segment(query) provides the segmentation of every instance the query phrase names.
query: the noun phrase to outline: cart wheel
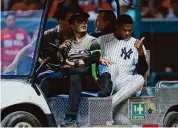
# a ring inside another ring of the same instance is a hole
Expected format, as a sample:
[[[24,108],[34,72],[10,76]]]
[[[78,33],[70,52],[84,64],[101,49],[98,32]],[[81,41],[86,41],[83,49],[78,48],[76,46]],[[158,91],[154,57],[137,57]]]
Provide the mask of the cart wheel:
[[[2,121],[1,126],[4,127],[41,127],[41,124],[39,120],[33,115],[27,112],[23,111],[18,111],[14,112],[6,116]]]
[[[173,112],[169,112],[164,119],[164,123],[163,126],[166,127],[178,127],[178,112],[172,111]]]

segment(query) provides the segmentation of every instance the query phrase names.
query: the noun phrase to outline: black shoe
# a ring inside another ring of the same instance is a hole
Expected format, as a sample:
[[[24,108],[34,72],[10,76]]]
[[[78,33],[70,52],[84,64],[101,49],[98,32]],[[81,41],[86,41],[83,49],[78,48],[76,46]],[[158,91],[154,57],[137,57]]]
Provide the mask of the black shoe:
[[[63,127],[76,127],[77,126],[76,123],[76,119],[72,119],[72,117],[68,116],[61,122],[60,126]]]

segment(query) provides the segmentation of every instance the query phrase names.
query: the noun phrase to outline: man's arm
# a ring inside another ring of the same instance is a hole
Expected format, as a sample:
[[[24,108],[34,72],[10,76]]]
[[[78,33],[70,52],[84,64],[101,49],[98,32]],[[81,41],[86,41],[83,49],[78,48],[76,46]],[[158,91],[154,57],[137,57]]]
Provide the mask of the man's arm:
[[[137,70],[140,75],[144,76],[148,69],[148,63],[147,63],[145,55],[141,55],[143,56],[139,56],[137,66],[136,64],[136,68]]]
[[[97,40],[93,40],[89,50],[90,50],[91,54],[91,56],[83,58],[83,60],[85,64],[86,65],[90,65],[94,63],[99,63],[99,61],[101,54],[101,49],[100,45]]]
[[[27,56],[33,52],[34,52],[35,49],[36,39],[34,40],[29,44],[21,49],[16,56],[14,60],[6,69],[4,73],[13,72],[15,71],[18,65],[23,58]]]
[[[136,70],[139,74],[144,76],[146,72],[148,69],[148,64],[146,60],[145,53],[146,55],[146,51],[145,48],[143,44],[143,40],[146,39],[144,37],[140,40],[136,40],[135,44],[134,44],[138,51],[138,57],[139,55],[138,59],[138,63],[136,65]]]
[[[29,44],[20,50],[16,56],[13,62],[6,68],[5,73],[10,72],[14,72],[17,67],[17,66],[23,58],[27,56],[33,52],[34,52],[36,44],[36,39],[34,40]],[[42,48],[49,47],[48,43],[54,42],[55,39],[58,35],[59,37],[59,26],[55,26],[57,27],[51,29],[44,32],[41,46],[40,47]]]

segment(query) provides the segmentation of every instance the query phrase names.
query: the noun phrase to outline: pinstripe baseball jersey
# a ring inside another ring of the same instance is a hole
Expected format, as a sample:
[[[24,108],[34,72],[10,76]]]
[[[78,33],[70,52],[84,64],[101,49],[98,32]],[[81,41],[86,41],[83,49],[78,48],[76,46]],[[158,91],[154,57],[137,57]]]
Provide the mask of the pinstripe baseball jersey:
[[[135,38],[131,37],[127,39],[123,40],[117,40],[119,39],[115,38],[113,32],[112,34],[108,34],[100,37],[101,38],[98,38],[99,41],[101,46],[102,56],[106,59],[110,60],[114,63],[113,64],[109,66],[109,73],[111,74],[112,80],[113,81],[115,81],[116,77],[120,77],[121,79],[125,79],[131,75],[133,75],[133,73],[136,67],[136,65],[138,61],[138,52],[134,44],[136,40]]]

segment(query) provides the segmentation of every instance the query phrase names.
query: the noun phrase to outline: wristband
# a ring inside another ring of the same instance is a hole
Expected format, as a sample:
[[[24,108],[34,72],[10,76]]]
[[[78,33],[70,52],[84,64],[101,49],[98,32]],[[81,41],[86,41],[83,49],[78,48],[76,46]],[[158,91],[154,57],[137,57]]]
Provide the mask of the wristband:
[[[75,60],[74,62],[74,66],[78,66],[79,64],[79,60]]]

